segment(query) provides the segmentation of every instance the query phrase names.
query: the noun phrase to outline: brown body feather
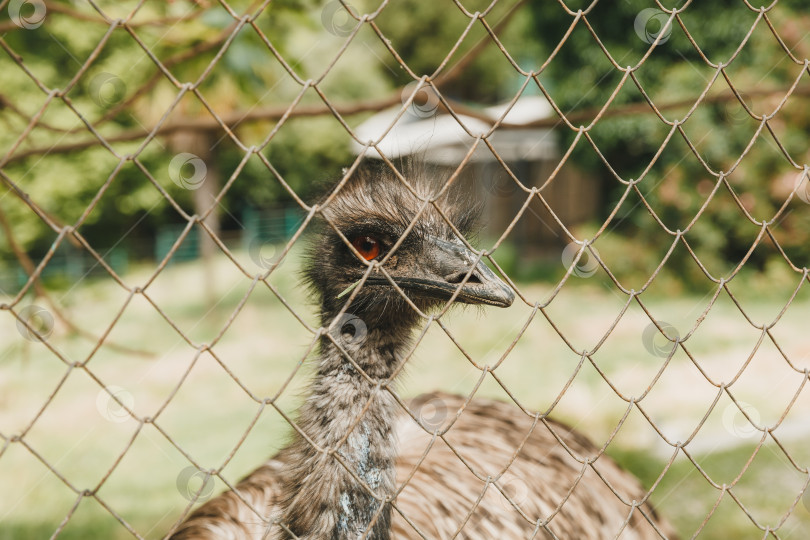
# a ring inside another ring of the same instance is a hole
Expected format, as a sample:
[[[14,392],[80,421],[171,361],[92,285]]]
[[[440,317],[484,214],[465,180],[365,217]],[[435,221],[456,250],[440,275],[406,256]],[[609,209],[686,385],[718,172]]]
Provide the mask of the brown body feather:
[[[489,400],[473,399],[455,419],[465,400],[457,396],[438,394],[423,395],[408,404],[417,417],[425,418],[424,407],[447,412],[447,425],[433,425],[436,416],[428,414],[430,431],[412,419],[387,389],[410,351],[410,334],[424,321],[417,310],[427,313],[453,299],[457,302],[507,307],[515,295],[459,238],[470,233],[474,216],[457,185],[448,189],[417,165],[404,168],[408,184],[388,171],[376,170],[355,174],[320,206],[328,224],[315,239],[304,274],[319,302],[322,328],[330,330],[321,337],[317,372],[296,423],[308,439],[296,434],[291,444],[229,491],[199,507],[174,533],[173,540],[258,539],[286,540],[294,536],[303,540],[377,540],[421,538],[438,539],[551,538],[585,540],[675,538],[669,526],[648,506],[640,483],[578,433],[551,420],[534,420],[514,406]],[[364,276],[365,283],[344,296],[344,292]],[[445,435],[436,438],[428,432],[439,428]]]
[[[637,480],[604,455],[598,458],[591,469],[580,462],[598,456],[598,448],[580,434],[554,421],[536,422],[509,404],[474,398],[444,437],[470,467],[465,464],[441,438],[437,438],[422,461],[423,456],[433,438],[405,412],[397,417],[396,431],[399,442],[399,454],[396,463],[397,488],[417,469],[397,497],[393,514],[393,539],[411,538],[484,540],[501,539],[575,539],[580,540],[677,538],[670,525],[661,519],[648,503],[631,510],[632,503],[642,501],[646,494]],[[237,493],[227,492],[204,504],[184,523],[172,538],[176,540],[251,540],[274,537],[277,527],[267,528],[278,513],[277,502],[281,492],[280,480],[289,463],[290,453],[283,451],[238,483]],[[417,415],[424,406],[446,408],[449,423],[465,401],[459,396],[436,393],[419,396],[407,404]],[[497,486],[491,483],[477,506],[472,510],[487,483],[477,477],[497,479]],[[568,450],[558,441],[554,434],[564,442]]]

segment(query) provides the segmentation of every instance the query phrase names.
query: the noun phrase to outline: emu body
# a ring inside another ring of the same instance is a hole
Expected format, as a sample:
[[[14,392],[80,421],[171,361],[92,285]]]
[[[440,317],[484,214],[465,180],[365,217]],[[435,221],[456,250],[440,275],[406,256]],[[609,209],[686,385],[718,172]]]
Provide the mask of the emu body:
[[[460,191],[444,190],[424,172],[412,167],[404,173],[410,184],[382,170],[355,174],[321,205],[328,226],[324,226],[311,248],[304,275],[319,303],[322,329],[317,368],[309,394],[295,422],[306,437],[295,432],[292,443],[229,491],[202,505],[174,531],[173,540],[210,539],[335,540],[429,538],[491,539],[550,538],[586,540],[675,538],[669,525],[656,515],[637,479],[620,468],[582,435],[546,418],[535,417],[504,403],[437,393],[421,396],[407,403],[410,414],[398,402],[392,385],[411,349],[411,333],[425,321],[424,316],[450,301],[506,307],[515,299],[513,291],[490,271],[456,234],[470,234],[474,220]]]

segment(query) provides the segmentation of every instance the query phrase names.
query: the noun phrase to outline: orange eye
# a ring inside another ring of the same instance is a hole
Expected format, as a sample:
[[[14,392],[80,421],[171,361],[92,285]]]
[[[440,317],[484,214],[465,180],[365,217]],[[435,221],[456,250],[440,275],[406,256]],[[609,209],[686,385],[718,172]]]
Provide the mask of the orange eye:
[[[379,240],[370,236],[359,236],[352,240],[352,245],[366,260],[370,261],[376,258],[380,253],[381,249]]]

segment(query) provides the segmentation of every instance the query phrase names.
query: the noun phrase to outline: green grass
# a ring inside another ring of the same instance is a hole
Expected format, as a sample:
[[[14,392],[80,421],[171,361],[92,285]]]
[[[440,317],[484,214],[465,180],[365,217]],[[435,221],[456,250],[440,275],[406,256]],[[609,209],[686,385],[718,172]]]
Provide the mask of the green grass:
[[[652,498],[657,508],[670,519],[684,537],[691,537],[699,531],[699,538],[724,539],[762,538],[763,534],[727,493],[721,498],[721,490],[711,485],[691,462],[680,456],[663,477]],[[732,490],[760,525],[775,528],[791,508],[807,477],[796,472],[782,453],[771,446],[760,451],[748,471]],[[755,446],[743,445],[732,449],[703,453],[697,461],[715,482],[722,485],[723,481],[718,479],[736,477],[755,450]],[[623,466],[637,475],[647,487],[652,485],[665,468],[667,461],[652,458],[644,452],[618,450],[611,453]],[[778,532],[780,538],[806,538],[810,525],[810,496],[805,495],[804,500],[800,500]],[[810,460],[810,450],[805,445],[792,449],[791,456],[806,467]],[[707,524],[703,525],[704,520],[719,498],[720,502]]]
[[[189,344],[141,294],[132,296],[108,278],[50,291],[60,307],[79,327],[98,337],[124,308],[105,344],[91,355],[97,342],[69,332],[58,320],[48,343],[59,355],[39,343],[23,340],[10,314],[0,312],[0,435],[7,437],[25,432],[22,440],[0,448],[0,539],[47,538],[70,513],[60,538],[132,538],[113,512],[145,538],[160,538],[189,503],[178,483],[192,459],[204,468],[220,468],[234,451],[222,474],[233,483],[289,441],[290,429],[277,411],[258,402],[283,390],[277,404],[286,412],[294,411],[306,387],[310,367],[306,362],[285,387],[288,377],[303,360],[313,336],[263,284],[256,286],[227,330],[219,335],[252,285],[225,257],[215,260],[215,284],[207,284],[200,264],[169,265],[145,291],[153,301],[193,344]],[[609,330],[609,335],[592,356],[596,365],[625,398],[645,396],[640,405],[662,432],[673,440],[687,441],[718,394],[683,351],[677,351],[659,381],[644,395],[664,360],[647,351],[641,337],[650,319],[634,302],[615,323],[627,300],[597,279],[572,278],[543,313],[519,302],[509,309],[461,309],[450,312],[443,322],[476,364],[498,365],[495,372],[509,392],[525,406],[545,411],[562,394],[551,414],[572,424],[600,444],[606,440],[629,407],[587,360],[578,371],[579,357],[560,336],[560,332],[576,350],[592,350]],[[810,466],[809,390],[798,392],[804,377],[790,368],[767,336],[731,390],[766,425],[775,425],[793,399],[797,400],[775,433],[800,468]],[[707,376],[730,383],[755,348],[762,333],[750,325],[727,295],[723,294],[686,345]],[[769,439],[732,490],[760,524],[775,526],[791,505],[807,479],[788,460],[783,451]],[[744,418],[724,395],[686,448],[714,482],[730,484],[744,467],[759,440],[748,431]],[[409,362],[399,390],[406,396],[437,389],[469,394],[482,374],[434,323]],[[652,500],[687,539],[697,531],[720,495],[681,453],[653,491]],[[659,478],[673,452],[637,409],[633,409],[607,451],[650,486]],[[806,286],[772,331],[782,350],[800,370],[810,367],[806,322],[810,296]],[[685,336],[703,312],[710,297],[651,295],[641,297],[652,314]],[[698,538],[760,538],[764,535],[726,494]],[[314,324],[314,312],[296,280],[298,255],[295,251],[270,281],[307,324]],[[790,293],[752,294],[735,289],[747,314],[758,324],[774,320]],[[780,529],[779,538],[805,539],[810,526],[810,504],[800,502]],[[121,412],[95,379],[116,388],[138,416],[155,420],[142,425]],[[521,291],[532,301],[545,301],[553,290],[550,285],[524,284]],[[502,387],[487,374],[477,395],[510,399]],[[124,279],[129,286],[144,286],[154,267],[136,267]],[[194,347],[218,339],[212,350],[227,370],[210,354]],[[96,495],[109,507],[78,493],[100,486]],[[246,254],[238,254],[246,268],[259,273]],[[501,363],[504,353],[519,335],[516,345]],[[214,493],[225,487],[216,479]]]

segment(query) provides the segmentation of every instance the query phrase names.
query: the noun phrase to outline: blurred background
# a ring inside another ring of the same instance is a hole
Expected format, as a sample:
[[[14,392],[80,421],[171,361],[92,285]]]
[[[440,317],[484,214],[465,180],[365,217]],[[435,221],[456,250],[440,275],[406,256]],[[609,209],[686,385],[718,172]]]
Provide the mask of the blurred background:
[[[465,183],[483,209],[478,244],[516,287],[520,301],[506,311],[457,311],[443,319],[461,349],[437,326],[431,326],[400,387],[402,396],[440,389],[483,395],[512,400],[573,424],[643,480],[654,502],[686,538],[806,538],[810,527],[810,416],[807,266],[810,255],[810,107],[810,16],[800,0],[762,4],[730,0],[684,6],[676,18],[653,2],[417,1],[240,1],[106,2],[15,0],[0,4],[0,74],[0,538],[161,538],[188,506],[226,489],[289,440],[291,429],[278,411],[294,412],[306,387],[315,316],[297,275],[310,226],[309,208],[358,161],[415,157],[433,164],[438,175]],[[495,378],[479,367],[499,363]]]

